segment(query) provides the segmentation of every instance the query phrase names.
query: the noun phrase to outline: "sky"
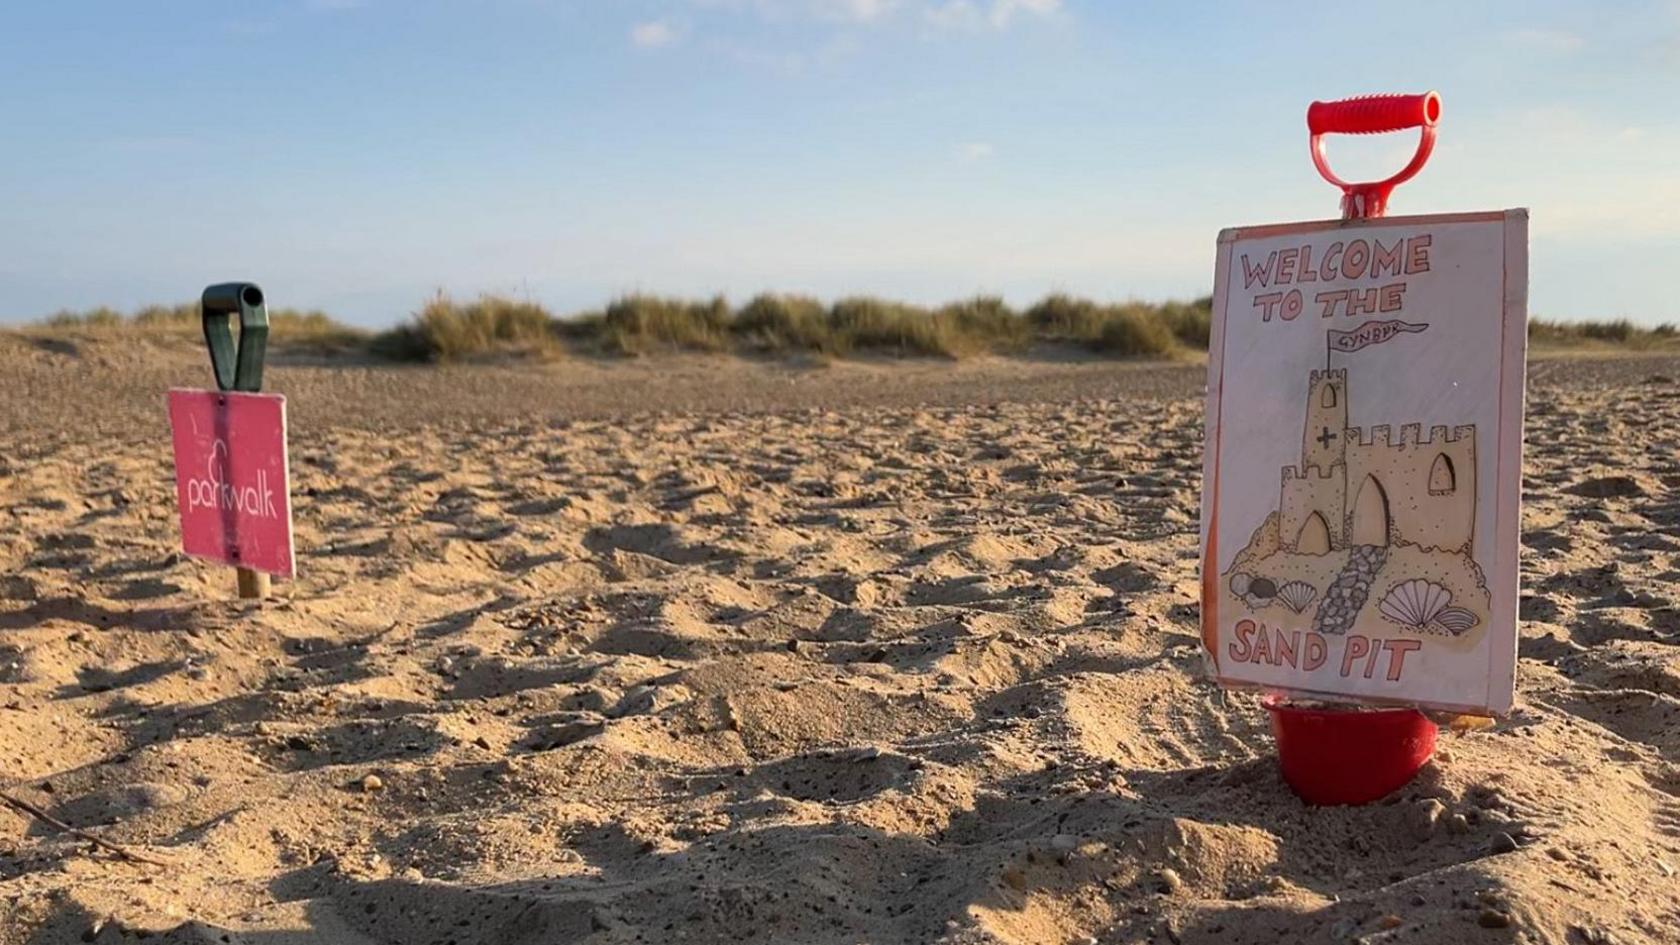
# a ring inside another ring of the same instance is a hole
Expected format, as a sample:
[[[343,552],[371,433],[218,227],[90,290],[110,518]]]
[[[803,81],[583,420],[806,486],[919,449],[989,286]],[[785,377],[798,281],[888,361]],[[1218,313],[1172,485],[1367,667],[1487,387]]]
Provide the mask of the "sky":
[[[630,292],[746,298],[760,291],[882,295],[930,304],[985,292],[1023,305],[1056,290],[1106,299],[1193,298],[1211,291],[1216,234],[1222,227],[1337,216],[1339,195],[1310,166],[1303,112],[1313,99],[1436,89],[1444,99],[1439,144],[1428,167],[1393,196],[1391,214],[1530,207],[1532,314],[1553,317],[1680,321],[1680,296],[1667,283],[1680,249],[1680,3],[1126,3],[1091,0],[445,0],[17,0],[0,10],[0,321],[30,320],[60,309],[187,301],[212,281],[256,280],[274,307],[322,308],[349,322],[379,326],[403,319],[434,292],[516,294],[570,313]],[[1384,176],[1410,156],[1416,132],[1331,140],[1343,176]]]

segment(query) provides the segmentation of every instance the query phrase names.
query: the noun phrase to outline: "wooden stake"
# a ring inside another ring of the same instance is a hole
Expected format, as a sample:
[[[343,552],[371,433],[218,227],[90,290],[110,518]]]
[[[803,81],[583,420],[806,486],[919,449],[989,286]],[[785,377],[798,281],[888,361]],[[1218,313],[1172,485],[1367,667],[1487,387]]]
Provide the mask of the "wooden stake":
[[[40,808],[21,799],[5,793],[0,793],[0,801],[18,811],[35,818],[51,827],[69,834],[106,850],[125,860],[159,866],[169,866],[165,862],[146,856],[82,830],[73,827],[53,817]]]
[[[237,571],[238,595],[241,599],[264,599],[270,594],[270,578],[268,574],[240,567]]]

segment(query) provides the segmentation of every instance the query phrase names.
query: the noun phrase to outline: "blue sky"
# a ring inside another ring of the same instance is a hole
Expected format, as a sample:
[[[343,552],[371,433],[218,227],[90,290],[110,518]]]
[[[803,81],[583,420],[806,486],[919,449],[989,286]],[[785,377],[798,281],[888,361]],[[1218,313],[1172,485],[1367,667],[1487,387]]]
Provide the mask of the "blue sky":
[[[1210,290],[1215,235],[1222,226],[1335,216],[1338,193],[1318,179],[1307,158],[1304,107],[1315,98],[1436,88],[1444,98],[1441,143],[1429,168],[1394,196],[1394,214],[1530,206],[1534,314],[1680,321],[1680,297],[1667,282],[1680,240],[1680,3],[1132,4],[1071,0],[168,0],[7,3],[0,20],[0,320],[33,318],[60,308],[188,300],[206,283],[237,278],[263,282],[272,304],[324,308],[352,322],[384,325],[406,316],[432,291],[523,293],[567,312],[631,291],[744,297],[761,290],[882,294],[932,303],[984,291],[1024,303],[1057,289],[1104,298],[1190,297]],[[1411,150],[1412,134],[1333,141],[1352,169],[1384,173]]]

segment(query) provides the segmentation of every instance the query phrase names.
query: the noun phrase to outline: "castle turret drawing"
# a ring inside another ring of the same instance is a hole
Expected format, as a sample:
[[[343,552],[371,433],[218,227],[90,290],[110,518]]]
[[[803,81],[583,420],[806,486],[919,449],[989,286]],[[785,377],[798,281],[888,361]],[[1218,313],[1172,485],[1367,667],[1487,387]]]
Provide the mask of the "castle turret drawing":
[[[1284,607],[1303,616],[1311,609],[1311,629],[1322,634],[1347,634],[1363,614],[1376,610],[1381,619],[1422,632],[1459,635],[1480,624],[1487,592],[1474,562],[1476,506],[1476,427],[1411,424],[1362,427],[1351,425],[1353,389],[1346,369],[1313,370],[1307,378],[1299,463],[1282,467],[1277,511],[1256,533],[1229,571],[1227,587],[1235,600],[1252,609]],[[1476,606],[1453,606],[1455,600]]]
[[[1345,453],[1344,432],[1348,426],[1347,373],[1345,369],[1310,372],[1302,447],[1302,465],[1327,468],[1342,464]]]
[[[1311,371],[1308,384],[1300,464],[1282,469],[1279,508],[1279,541],[1286,549],[1301,554],[1321,554],[1358,546],[1386,546],[1399,542],[1474,555],[1476,432],[1473,426],[1432,425],[1424,436],[1421,423],[1402,424],[1397,435],[1391,426],[1379,425],[1366,430],[1348,424],[1350,391],[1346,369]]]

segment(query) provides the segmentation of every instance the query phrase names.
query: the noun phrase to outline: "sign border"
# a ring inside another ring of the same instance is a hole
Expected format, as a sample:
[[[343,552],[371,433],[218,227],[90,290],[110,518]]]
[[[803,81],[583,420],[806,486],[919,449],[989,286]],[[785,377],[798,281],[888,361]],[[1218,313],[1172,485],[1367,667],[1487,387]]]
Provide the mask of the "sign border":
[[[1204,438],[1202,505],[1201,616],[1200,636],[1211,678],[1226,689],[1261,690],[1330,701],[1412,706],[1458,712],[1505,716],[1514,706],[1514,681],[1520,633],[1517,605],[1519,591],[1522,440],[1517,443],[1517,461],[1513,469],[1504,468],[1509,411],[1513,409],[1519,435],[1524,418],[1527,333],[1527,208],[1504,210],[1303,222],[1228,228],[1218,234],[1209,346],[1209,366],[1204,417],[1211,433]],[[1223,434],[1222,393],[1225,364],[1225,333],[1229,293],[1228,276],[1234,244],[1240,239],[1327,232],[1338,229],[1502,221],[1502,293],[1498,434],[1494,480],[1496,538],[1513,526],[1519,530],[1515,542],[1495,542],[1491,591],[1495,599],[1511,601],[1512,646],[1488,648],[1487,687],[1481,704],[1456,704],[1318,691],[1229,678],[1220,671],[1218,610],[1217,529],[1220,457]],[[1519,370],[1505,370],[1513,362]]]
[[[220,399],[220,406],[225,407],[228,398],[253,398],[276,402],[278,406],[281,438],[280,453],[286,484],[286,516],[287,560],[291,568],[289,572],[274,571],[266,568],[234,563],[186,551],[182,517],[184,513],[179,484],[179,457],[174,455],[173,432],[171,428],[171,453],[177,479],[176,490],[177,512],[175,518],[183,554],[194,559],[231,567],[241,567],[289,580],[295,579],[297,568],[294,512],[291,489],[289,446],[289,422],[286,395],[275,393],[222,390],[185,387],[170,387],[166,393],[166,413],[170,400],[177,394],[210,394]]]

